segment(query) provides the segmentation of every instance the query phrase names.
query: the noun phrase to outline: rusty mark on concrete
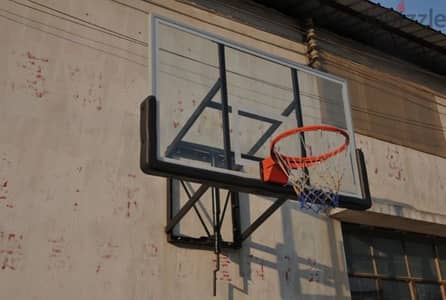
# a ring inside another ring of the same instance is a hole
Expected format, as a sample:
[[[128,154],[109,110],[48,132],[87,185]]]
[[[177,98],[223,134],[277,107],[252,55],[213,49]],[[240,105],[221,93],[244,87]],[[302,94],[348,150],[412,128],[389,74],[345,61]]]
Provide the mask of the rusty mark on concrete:
[[[143,246],[144,256],[147,257],[153,258],[158,257],[159,250],[157,245],[153,243],[151,243],[145,242]]]
[[[48,63],[49,60],[46,58],[34,56],[30,51],[28,51],[20,56],[20,61],[17,62],[17,66],[21,68],[26,73],[21,78],[22,82],[18,83],[17,87],[25,90],[31,91],[33,96],[38,98],[42,98],[50,92],[45,88],[45,78],[43,70],[44,65]],[[12,89],[14,92],[17,88],[15,82]]]
[[[112,259],[112,258],[116,258],[116,251],[119,247],[119,245],[112,243],[114,242],[109,241],[107,242],[97,242],[97,252],[99,259],[99,261],[97,265],[96,272],[97,273],[105,266],[106,262]]]
[[[22,251],[21,241],[23,240],[23,235],[19,235],[15,233],[11,233],[5,234],[4,232],[0,232],[0,261],[1,265],[0,270],[9,270],[14,271],[18,269],[21,263],[22,259],[24,255]],[[7,236],[7,239],[4,237]],[[19,236],[19,238],[16,237]]]
[[[68,66],[68,70],[71,81],[73,85],[72,97],[75,102],[81,104],[82,107],[91,107],[98,111],[103,111],[103,106],[102,102],[103,100],[103,94],[102,89],[103,85],[102,78],[102,72],[97,73],[86,70],[81,70],[81,68],[77,66]],[[84,82],[85,77],[89,81]]]
[[[71,270],[71,259],[70,255],[66,254],[65,250],[67,247],[66,242],[63,236],[51,239],[52,238],[48,239],[49,247],[49,251],[48,256],[49,260],[47,266],[48,270],[53,270],[57,271],[66,270]]]
[[[47,58],[39,58],[34,55],[29,51],[28,50],[27,55],[28,59],[33,60],[45,62],[47,62],[50,60]]]
[[[256,272],[255,272],[258,278],[261,278],[259,279],[264,280],[265,276],[264,271],[264,267],[263,263],[260,263],[260,269],[256,270]]]
[[[6,179],[2,179],[4,180],[0,181],[0,200],[5,200],[7,201],[3,202],[6,208],[14,208],[14,204],[11,199],[8,199],[7,195],[9,191],[8,187],[9,181]]]
[[[129,218],[131,216],[132,206],[136,209],[138,208],[136,200],[134,200],[134,198],[136,194],[139,190],[139,188],[132,188],[134,189],[127,188],[127,209],[126,216]]]
[[[387,149],[386,158],[388,165],[389,170],[388,172],[388,176],[398,181],[405,181],[406,179],[403,174],[404,172],[402,160],[401,160],[399,151],[397,149],[393,149],[389,147]]]

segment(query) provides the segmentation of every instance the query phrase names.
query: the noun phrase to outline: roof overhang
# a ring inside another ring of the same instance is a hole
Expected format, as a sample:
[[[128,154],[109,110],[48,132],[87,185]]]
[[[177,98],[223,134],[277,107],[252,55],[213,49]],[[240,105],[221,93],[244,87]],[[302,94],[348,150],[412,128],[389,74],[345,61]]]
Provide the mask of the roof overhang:
[[[446,35],[427,26],[417,22],[392,9],[387,8],[366,0],[257,0],[255,1],[275,9],[287,15],[303,20],[311,18],[316,26],[362,43],[395,57],[399,58],[441,75],[446,75]]]

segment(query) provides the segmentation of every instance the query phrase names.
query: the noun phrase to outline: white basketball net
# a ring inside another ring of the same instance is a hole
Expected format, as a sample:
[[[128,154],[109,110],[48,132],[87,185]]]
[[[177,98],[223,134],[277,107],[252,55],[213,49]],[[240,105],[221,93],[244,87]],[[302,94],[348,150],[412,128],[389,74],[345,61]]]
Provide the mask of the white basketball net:
[[[344,151],[326,159],[306,164],[303,167],[295,168],[299,161],[280,153],[277,145],[273,150],[273,154],[277,163],[288,178],[288,184],[292,186],[301,204],[301,208],[314,210],[316,212],[326,212],[331,208],[339,207],[339,193],[346,166],[346,162],[348,155],[348,148]],[[301,134],[296,134],[298,138],[307,151],[307,156],[312,156],[311,149],[304,140]],[[326,143],[326,152],[330,151],[330,143]],[[321,131],[320,135],[322,139],[323,135]],[[314,137],[311,139],[314,141]]]

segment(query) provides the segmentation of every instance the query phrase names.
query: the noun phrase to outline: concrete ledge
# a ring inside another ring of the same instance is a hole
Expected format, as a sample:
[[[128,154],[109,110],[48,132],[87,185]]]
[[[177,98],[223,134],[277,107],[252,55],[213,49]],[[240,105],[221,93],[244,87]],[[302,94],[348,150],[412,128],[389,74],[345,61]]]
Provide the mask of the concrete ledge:
[[[381,199],[374,199],[372,208],[367,211],[360,211],[341,209],[333,210],[330,216],[335,219],[345,222],[388,228],[424,234],[446,237],[446,216],[418,210],[408,205],[403,204]]]

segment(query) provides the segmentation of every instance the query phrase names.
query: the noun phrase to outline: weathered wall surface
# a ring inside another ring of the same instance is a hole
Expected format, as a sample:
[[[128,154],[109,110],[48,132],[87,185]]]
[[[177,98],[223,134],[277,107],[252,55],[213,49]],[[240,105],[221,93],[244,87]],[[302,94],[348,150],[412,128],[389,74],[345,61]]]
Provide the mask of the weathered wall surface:
[[[149,66],[149,13],[159,14],[222,36],[228,39],[302,63],[306,63],[304,45],[174,1],[159,1],[155,4],[137,0],[115,1],[100,0],[92,1],[21,0],[0,2],[0,68],[0,297],[9,299],[212,299],[212,284],[213,254],[209,252],[176,248],[166,242],[163,228],[165,224],[165,179],[143,175],[139,168],[139,103],[150,93]],[[226,254],[218,282],[218,299],[350,299],[339,221],[304,213],[293,203],[287,203],[256,232],[241,251]],[[444,182],[445,174],[444,159],[405,149],[372,139],[358,136],[358,142],[366,151],[373,197],[408,205],[431,214],[446,214],[440,200],[445,188],[440,185],[428,186],[429,178]],[[245,225],[267,207],[269,200],[243,196],[243,221]],[[422,183],[408,193],[405,189],[419,183],[422,176]],[[428,205],[421,204],[416,196],[425,197]]]
[[[303,46],[234,23],[171,1],[159,2],[183,13],[178,14],[158,6],[145,4],[139,10],[111,1],[2,1],[0,8],[1,43],[0,150],[0,274],[1,299],[211,299],[214,256],[211,252],[183,249],[167,244],[163,228],[165,224],[165,179],[143,175],[139,168],[139,103],[150,93],[149,66],[149,11],[161,14],[226,35],[231,39],[304,62]],[[328,218],[321,218],[301,213],[295,204],[290,203],[273,216],[252,238],[240,252],[229,253],[224,257],[218,283],[218,299],[295,299],[298,295],[303,299],[349,299],[339,223]],[[270,202],[264,199],[244,199],[244,223],[255,218]],[[211,26],[199,21],[197,17],[218,25]],[[187,13],[196,18],[186,18]]]
[[[413,75],[401,75],[402,69],[394,64],[381,61],[377,59],[360,64],[355,61],[365,60],[362,53],[351,54],[348,58],[342,58],[325,51],[321,52],[323,70],[346,78],[349,82],[353,119],[357,132],[369,136],[383,140],[393,144],[397,144],[435,155],[446,157],[446,140],[444,136],[445,128],[440,120],[444,118],[443,105],[437,99],[446,95],[445,85],[446,81],[432,75],[430,81],[425,80],[426,75],[408,67],[406,72]]]

